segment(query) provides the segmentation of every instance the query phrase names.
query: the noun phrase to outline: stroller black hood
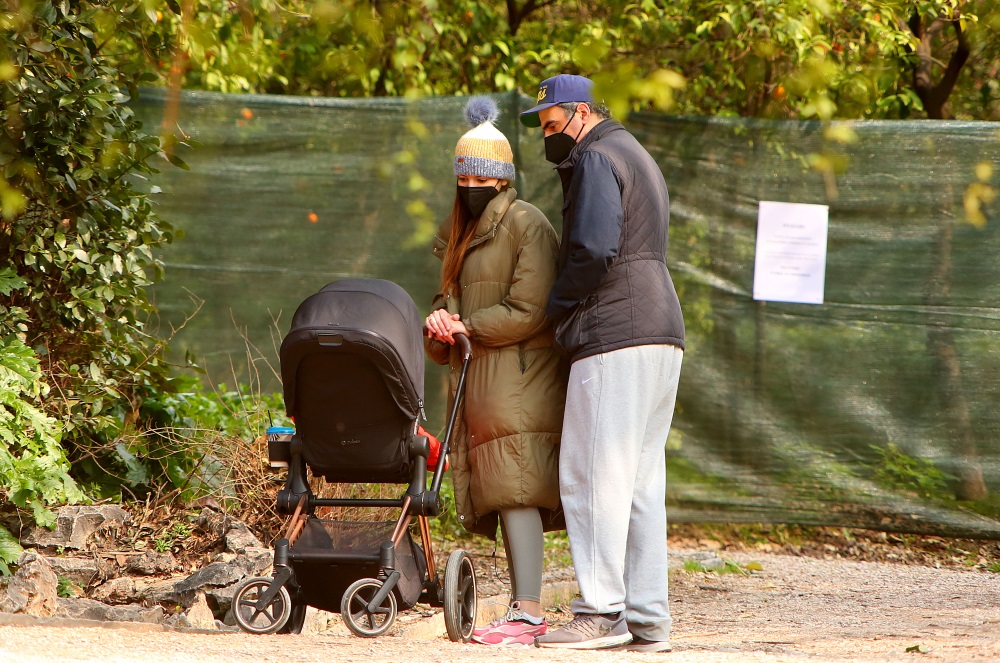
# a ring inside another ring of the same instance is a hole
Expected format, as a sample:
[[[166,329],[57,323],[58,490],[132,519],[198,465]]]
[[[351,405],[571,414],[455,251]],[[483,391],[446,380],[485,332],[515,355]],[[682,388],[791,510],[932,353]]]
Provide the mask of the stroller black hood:
[[[375,279],[345,279],[331,283],[301,303],[293,316],[290,331],[283,341],[280,352],[282,379],[286,410],[290,416],[295,414],[295,376],[301,360],[311,352],[323,350],[323,346],[335,346],[349,352],[352,345],[362,345],[377,352],[380,357],[379,369],[393,398],[401,410],[412,420],[420,416],[423,399],[424,369],[424,350],[422,336],[422,320],[414,302],[403,288],[390,281]]]

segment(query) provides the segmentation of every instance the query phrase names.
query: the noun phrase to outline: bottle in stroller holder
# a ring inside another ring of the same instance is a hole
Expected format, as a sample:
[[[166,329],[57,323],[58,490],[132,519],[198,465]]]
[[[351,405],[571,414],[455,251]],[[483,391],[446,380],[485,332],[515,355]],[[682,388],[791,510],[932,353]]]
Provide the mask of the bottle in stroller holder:
[[[333,282],[299,305],[280,350],[282,381],[286,410],[295,422],[295,428],[272,427],[267,430],[268,454],[272,468],[288,468],[285,483],[277,496],[277,512],[291,516],[283,536],[275,542],[272,577],[251,578],[240,585],[233,599],[233,613],[239,628],[251,633],[300,633],[308,606],[340,613],[347,627],[358,636],[376,637],[389,631],[400,609],[409,609],[418,602],[443,607],[445,626],[451,641],[469,641],[477,614],[477,584],[472,560],[462,549],[451,552],[442,577],[435,565],[428,519],[440,513],[439,490],[461,401],[471,349],[468,339],[457,335],[456,351],[461,352],[462,367],[433,479],[428,486],[429,439],[419,430],[418,421],[423,415],[423,346],[421,320],[411,297],[396,283],[375,279],[349,279]],[[382,483],[409,484],[405,493],[397,499],[319,498],[310,491],[308,473],[332,483]],[[328,520],[315,516],[316,507],[395,507],[401,510],[398,520],[380,523]],[[419,525],[419,544],[409,532],[414,517]]]

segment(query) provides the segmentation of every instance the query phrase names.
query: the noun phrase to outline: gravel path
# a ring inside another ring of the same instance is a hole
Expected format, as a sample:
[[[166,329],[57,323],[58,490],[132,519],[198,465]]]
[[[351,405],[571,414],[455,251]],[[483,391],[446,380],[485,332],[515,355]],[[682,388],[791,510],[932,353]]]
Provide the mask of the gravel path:
[[[243,634],[161,630],[148,625],[118,625],[108,628],[0,624],[0,663],[233,663],[237,662],[312,663],[428,662],[469,663],[518,660],[591,662],[672,660],[705,663],[720,661],[1000,661],[1000,574],[887,563],[828,560],[763,553],[740,553],[725,556],[741,564],[757,561],[763,569],[749,574],[728,574],[677,572],[671,575],[672,603],[675,618],[673,654],[632,654],[619,651],[577,652],[530,649],[503,649],[449,642],[445,637],[418,639],[396,632],[373,641],[332,633],[292,636],[251,636]],[[554,622],[567,621],[567,613],[555,611],[549,614]]]

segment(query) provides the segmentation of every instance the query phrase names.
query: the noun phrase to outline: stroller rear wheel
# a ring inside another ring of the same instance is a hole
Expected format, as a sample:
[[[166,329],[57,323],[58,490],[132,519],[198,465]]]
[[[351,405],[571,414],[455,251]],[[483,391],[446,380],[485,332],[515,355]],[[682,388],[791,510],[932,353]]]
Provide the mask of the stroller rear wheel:
[[[383,583],[376,579],[367,578],[356,581],[344,593],[341,603],[341,615],[347,626],[352,632],[361,637],[376,637],[388,631],[396,619],[397,613],[397,603],[393,593],[389,592],[379,605],[373,605],[372,601],[381,588]]]
[[[290,613],[290,617],[287,623],[278,631],[279,633],[298,634],[302,632],[304,625],[306,616],[307,606],[301,599],[292,599]]]
[[[471,639],[477,613],[477,584],[472,560],[465,551],[455,550],[449,556],[444,575],[444,616],[446,628],[450,639],[455,642],[467,642]]]
[[[257,577],[246,581],[240,586],[233,598],[233,611],[237,624],[246,632],[256,634],[269,634],[279,632],[288,621],[292,611],[290,596],[284,585],[266,605],[259,606],[260,600],[271,586],[272,578],[264,577]]]

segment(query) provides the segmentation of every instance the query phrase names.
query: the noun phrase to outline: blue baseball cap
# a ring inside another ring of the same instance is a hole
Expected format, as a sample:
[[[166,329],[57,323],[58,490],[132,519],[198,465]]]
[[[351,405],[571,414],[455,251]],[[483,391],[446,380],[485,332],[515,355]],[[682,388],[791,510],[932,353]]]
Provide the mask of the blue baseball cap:
[[[561,74],[545,80],[541,82],[537,96],[537,105],[520,113],[520,121],[524,126],[536,128],[542,125],[538,116],[539,111],[547,109],[562,103],[574,102],[589,103],[593,102],[593,82],[586,77],[568,74]]]

